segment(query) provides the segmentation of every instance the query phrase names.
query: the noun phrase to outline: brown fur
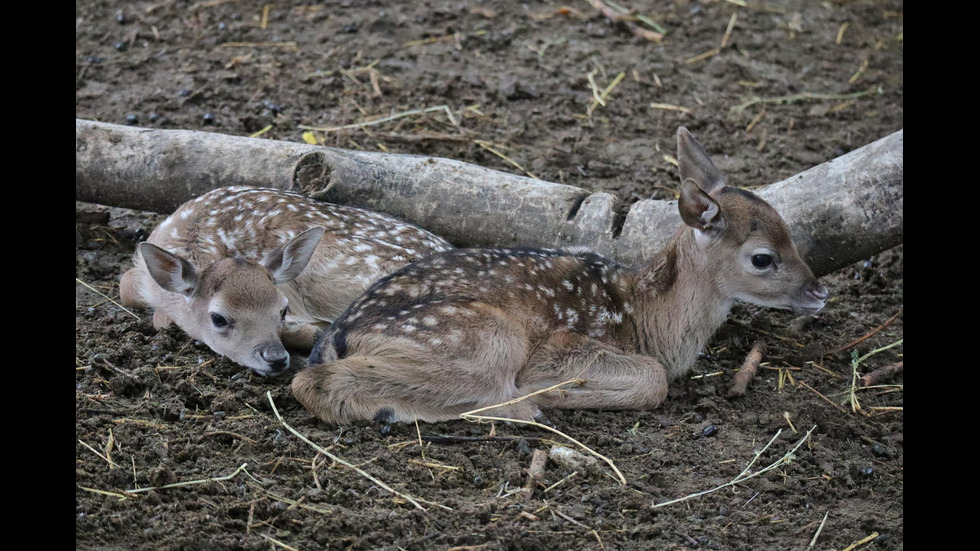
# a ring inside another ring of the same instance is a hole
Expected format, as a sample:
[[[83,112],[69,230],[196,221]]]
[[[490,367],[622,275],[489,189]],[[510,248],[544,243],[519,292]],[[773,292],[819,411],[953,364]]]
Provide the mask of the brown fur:
[[[724,321],[734,300],[811,312],[823,307],[827,294],[793,247],[786,225],[771,206],[750,193],[729,188],[700,145],[682,128],[677,135],[683,189],[679,207],[685,223],[665,249],[640,270],[629,270],[608,259],[589,253],[518,249],[461,249],[439,253],[414,263],[378,282],[352,305],[317,344],[310,360],[317,364],[297,374],[292,384],[295,397],[322,420],[333,423],[372,418],[385,421],[444,421],[467,411],[504,402],[573,379],[585,379],[582,384],[543,394],[489,413],[526,419],[540,415],[540,408],[654,409],[667,397],[668,381],[687,373],[708,339]]]

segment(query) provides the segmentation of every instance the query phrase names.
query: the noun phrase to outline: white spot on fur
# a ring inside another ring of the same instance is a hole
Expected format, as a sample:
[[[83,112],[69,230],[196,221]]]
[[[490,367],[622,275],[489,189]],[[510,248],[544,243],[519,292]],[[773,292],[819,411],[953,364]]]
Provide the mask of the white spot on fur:
[[[565,314],[568,319],[568,326],[572,326],[577,323],[579,317],[578,312],[570,308],[565,310]]]

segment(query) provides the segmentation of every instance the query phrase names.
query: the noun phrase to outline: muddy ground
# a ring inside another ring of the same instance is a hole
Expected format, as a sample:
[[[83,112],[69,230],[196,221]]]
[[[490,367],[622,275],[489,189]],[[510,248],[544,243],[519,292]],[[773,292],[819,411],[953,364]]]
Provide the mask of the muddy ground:
[[[464,422],[383,427],[369,422],[340,427],[321,424],[291,398],[287,378],[258,378],[191,340],[178,329],[154,332],[148,311],[125,312],[98,293],[114,297],[135,245],[161,220],[161,215],[76,203],[76,547],[80,549],[487,549],[807,549],[819,531],[813,549],[901,549],[903,545],[903,378],[858,393],[859,413],[847,399],[852,383],[852,354],[864,355],[903,339],[903,249],[897,248],[822,278],[835,297],[820,314],[806,318],[739,305],[693,370],[695,377],[675,383],[664,406],[651,412],[548,412],[556,427],[612,460],[627,482],[621,485],[605,462],[598,470],[547,462],[541,483],[522,494],[532,454],[564,439],[539,429],[511,426],[492,427]],[[748,188],[778,181],[903,128],[903,3],[899,1],[621,1],[667,31],[659,43],[633,33],[648,24],[613,22],[587,2],[363,1],[315,2],[167,1],[148,2],[76,1],[76,117],[156,128],[180,128],[300,142],[306,126],[333,127],[446,104],[460,125],[436,110],[372,126],[312,134],[322,143],[338,147],[434,155],[617,194],[627,203],[642,197],[672,198],[678,187],[672,156],[676,127],[687,125],[734,184]],[[292,433],[273,415],[269,393],[286,422],[315,443],[422,503],[424,511],[322,455]],[[728,396],[734,372],[759,338],[769,342],[762,369],[741,398]],[[654,505],[732,482],[775,435],[749,471],[755,473],[778,460],[813,430],[787,463],[700,497],[654,509]],[[860,374],[903,360],[902,344],[867,357],[856,368]],[[419,445],[420,434],[477,438]],[[885,328],[854,346],[844,347],[886,323]]]

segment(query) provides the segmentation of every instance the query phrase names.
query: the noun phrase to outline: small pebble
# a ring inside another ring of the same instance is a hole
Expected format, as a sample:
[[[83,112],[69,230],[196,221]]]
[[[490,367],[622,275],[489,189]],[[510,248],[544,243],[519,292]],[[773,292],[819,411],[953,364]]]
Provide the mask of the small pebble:
[[[139,119],[138,115],[132,114],[130,114],[126,116],[126,123],[130,125],[135,125],[139,123]]]
[[[391,426],[387,424],[386,424],[381,427],[380,431],[381,435],[383,435],[387,436],[391,431]]]
[[[710,437],[716,435],[718,431],[718,427],[714,424],[710,424],[702,430],[701,435],[705,437]]]
[[[270,101],[267,100],[262,103],[273,115],[281,114],[282,110],[280,106]]]
[[[874,472],[873,468],[869,466],[870,467],[865,467],[859,470],[859,475],[864,478],[870,478],[874,473]]]
[[[213,124],[214,124],[215,120],[215,116],[211,113],[209,112],[204,114],[203,119],[204,124],[208,125]]]

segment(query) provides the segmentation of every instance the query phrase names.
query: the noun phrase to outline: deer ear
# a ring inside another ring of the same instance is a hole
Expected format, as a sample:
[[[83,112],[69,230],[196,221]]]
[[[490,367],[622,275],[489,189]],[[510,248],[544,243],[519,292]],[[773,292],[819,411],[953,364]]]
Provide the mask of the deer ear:
[[[325,231],[324,227],[315,227],[305,231],[268,255],[264,264],[272,273],[275,284],[282,284],[293,280],[305,269]]]
[[[719,228],[722,222],[719,205],[698,185],[692,180],[683,180],[682,187],[678,205],[680,214],[684,222],[689,226],[702,231]]]
[[[163,288],[168,291],[190,296],[197,288],[199,280],[199,275],[193,266],[185,259],[148,242],[140,243],[139,249],[147,267],[148,271],[155,281]]]
[[[678,161],[681,183],[690,180],[707,193],[711,195],[725,186],[725,180],[723,176],[713,163],[705,150],[694,138],[686,128],[680,127],[677,132]]]

